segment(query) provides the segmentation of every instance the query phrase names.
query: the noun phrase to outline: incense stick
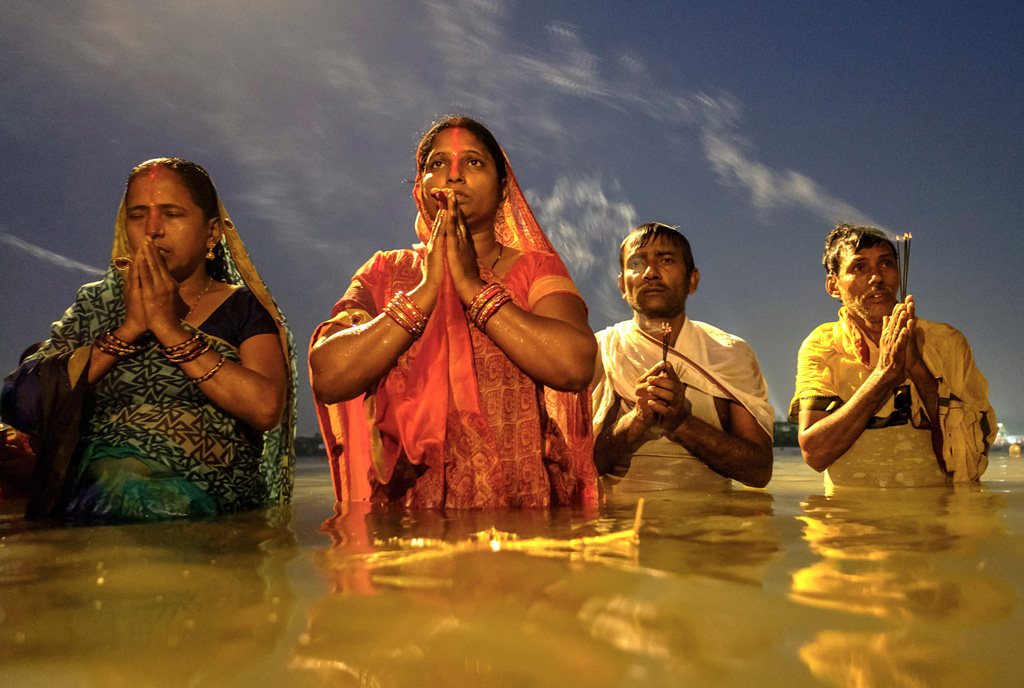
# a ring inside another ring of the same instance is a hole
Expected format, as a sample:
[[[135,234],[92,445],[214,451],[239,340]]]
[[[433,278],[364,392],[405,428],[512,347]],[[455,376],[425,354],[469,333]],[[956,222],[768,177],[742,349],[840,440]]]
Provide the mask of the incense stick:
[[[669,346],[669,342],[671,334],[671,325],[666,322],[662,322],[663,344],[663,362],[667,362],[667,355]]]
[[[909,255],[912,235],[909,233],[905,233],[897,239],[897,259],[900,265],[900,295],[901,301],[905,301],[908,293]]]

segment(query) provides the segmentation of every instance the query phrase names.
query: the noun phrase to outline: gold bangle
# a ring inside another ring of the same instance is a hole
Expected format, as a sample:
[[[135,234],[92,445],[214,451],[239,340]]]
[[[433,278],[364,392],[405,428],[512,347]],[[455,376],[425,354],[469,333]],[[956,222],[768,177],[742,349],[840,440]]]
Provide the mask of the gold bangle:
[[[505,290],[500,283],[489,283],[480,289],[474,297],[467,308],[467,314],[470,320],[476,322],[481,311],[485,305]]]
[[[395,304],[410,320],[414,326],[422,334],[427,324],[428,317],[418,305],[413,301],[402,291],[398,291],[392,299]]]
[[[226,358],[222,353],[217,363],[205,374],[197,378],[190,378],[193,384],[198,385],[208,380],[214,376],[224,364],[226,360]]]
[[[383,308],[383,312],[404,329],[415,339],[419,338],[425,330],[429,317],[403,292],[399,291],[393,297]]]
[[[109,328],[104,334],[105,340],[134,353],[140,352],[146,348],[145,346],[133,344],[125,341],[121,339],[114,334],[114,328]]]
[[[167,360],[172,363],[177,364],[185,363],[194,360],[203,354],[211,348],[211,341],[204,335],[198,332],[193,337],[181,344],[165,348],[161,348],[161,350]],[[189,345],[185,348],[182,348],[183,345]]]
[[[119,359],[133,355],[143,351],[146,347],[142,345],[135,345],[124,341],[114,335],[112,327],[96,338],[94,344],[101,352]]]
[[[197,331],[189,338],[175,345],[168,347],[161,347],[161,350],[164,355],[172,355],[196,343],[201,337],[201,333]]]

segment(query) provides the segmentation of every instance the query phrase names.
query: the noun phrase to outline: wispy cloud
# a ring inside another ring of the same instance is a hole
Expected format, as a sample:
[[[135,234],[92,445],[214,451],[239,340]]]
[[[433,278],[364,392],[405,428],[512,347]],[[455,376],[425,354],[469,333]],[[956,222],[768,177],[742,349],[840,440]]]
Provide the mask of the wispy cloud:
[[[92,275],[102,275],[104,270],[77,261],[39,246],[32,244],[0,230],[0,242],[60,268],[79,271]]]
[[[859,224],[879,226],[865,214],[851,205],[833,196],[809,177],[792,170],[776,170],[752,158],[753,146],[739,134],[738,104],[730,97],[715,98],[701,95],[697,99],[701,106],[704,121],[701,126],[701,140],[706,157],[720,182],[725,185],[745,189],[749,192],[752,205],[761,210],[789,207],[800,208],[832,223],[841,221]]]
[[[606,192],[599,180],[585,177],[573,178],[561,176],[548,196],[527,189],[526,196],[540,225],[544,227],[553,244],[579,284],[586,285],[589,306],[602,321],[613,321],[629,315],[617,287],[617,266],[612,257],[618,255],[619,244],[629,229],[637,225],[638,215],[633,205],[624,199],[617,185],[610,193]]]
[[[197,13],[191,5],[139,7],[116,0],[83,0],[61,21],[45,6],[20,4],[12,19],[32,34],[19,37],[18,49],[35,51],[85,103],[100,97],[133,128],[161,131],[160,140],[186,139],[212,156],[228,154],[247,177],[234,195],[245,202],[246,212],[261,217],[290,257],[338,264],[365,240],[358,228],[387,221],[397,235],[408,235],[408,214],[380,201],[409,169],[380,152],[412,148],[409,124],[451,107],[474,113],[517,142],[527,160],[598,160],[591,183],[552,190],[566,198],[549,198],[548,224],[566,238],[573,227],[588,237],[576,240],[579,265],[591,265],[586,246],[602,247],[612,239],[586,234],[602,230],[621,236],[625,228],[581,226],[579,219],[608,200],[601,195],[616,185],[611,161],[603,166],[580,129],[602,127],[608,113],[646,119],[667,138],[688,137],[697,142],[720,185],[739,190],[761,214],[793,207],[827,220],[871,221],[864,214],[797,170],[775,167],[758,157],[757,148],[743,134],[739,103],[729,94],[711,95],[671,84],[676,77],[651,71],[638,54],[613,51],[564,22],[551,22],[521,40],[515,32],[517,5],[493,0],[424,1],[369,11],[357,4],[298,5],[283,12],[277,3],[246,3],[241,24],[242,2],[214,4]],[[51,112],[46,92],[0,85],[0,93],[12,111]],[[253,41],[253,27],[275,27]]]
[[[549,103],[541,92],[547,90],[578,101],[646,117],[668,128],[667,134],[691,133],[700,140],[707,161],[722,186],[747,190],[751,204],[761,212],[789,208],[798,208],[830,222],[845,220],[874,225],[866,213],[841,200],[806,175],[792,169],[778,169],[757,159],[755,147],[742,134],[739,100],[727,93],[718,95],[654,86],[666,81],[662,75],[652,78],[642,60],[634,54],[603,54],[593,47],[570,25],[554,22],[547,27],[548,48],[514,45],[509,41],[501,24],[505,16],[493,2],[472,0],[446,5],[446,9],[435,16],[440,36],[436,42],[450,75],[485,74],[512,97],[496,100],[503,105],[528,91],[531,105]],[[548,133],[560,136],[571,130],[574,121],[561,116]],[[475,93],[488,92],[476,78],[462,85]],[[477,36],[477,41],[466,41],[466,35]],[[558,111],[578,112],[578,106]],[[488,68],[479,69],[482,59]]]

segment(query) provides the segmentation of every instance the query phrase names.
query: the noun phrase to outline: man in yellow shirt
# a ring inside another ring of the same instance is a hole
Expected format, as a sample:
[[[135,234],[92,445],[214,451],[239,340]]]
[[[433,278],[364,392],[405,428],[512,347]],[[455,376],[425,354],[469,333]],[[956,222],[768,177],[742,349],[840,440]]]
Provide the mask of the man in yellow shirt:
[[[912,295],[899,301],[900,274],[895,247],[886,235],[876,228],[840,225],[828,235],[823,261],[827,274],[825,291],[842,302],[837,322],[823,324],[813,331],[800,347],[795,395],[790,408],[790,421],[799,421],[799,440],[804,460],[817,471],[826,471],[826,484],[891,487],[945,484],[951,478],[956,481],[976,481],[987,467],[987,453],[997,431],[994,413],[988,402],[987,382],[975,365],[968,342],[960,332],[946,324],[919,320]]]

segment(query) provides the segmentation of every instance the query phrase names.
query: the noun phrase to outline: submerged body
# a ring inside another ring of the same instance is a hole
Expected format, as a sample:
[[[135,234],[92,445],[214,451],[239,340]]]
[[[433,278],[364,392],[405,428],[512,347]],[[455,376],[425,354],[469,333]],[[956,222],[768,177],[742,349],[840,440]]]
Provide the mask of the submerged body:
[[[986,469],[988,451],[998,429],[985,378],[975,366],[968,341],[951,326],[918,319],[913,295],[905,295],[895,246],[885,233],[876,228],[841,224],[827,235],[822,263],[826,271],[825,292],[842,302],[837,321],[820,326],[804,341],[799,352],[796,388],[789,416],[799,422],[799,442],[804,460],[817,471],[826,471],[826,481],[836,485],[914,486],[944,484],[948,477],[957,482],[976,481]]]
[[[54,326],[45,345],[7,379],[4,390],[4,415],[13,425],[40,437],[41,447],[28,507],[31,516],[73,516],[147,520],[235,511],[287,500],[291,494],[294,428],[294,358],[282,317],[251,263],[204,170],[186,161],[159,158],[133,170],[116,225],[112,263],[102,281],[82,287],[73,305]],[[190,173],[208,186],[206,196],[195,196],[185,180]],[[205,198],[205,208],[198,207],[196,198]]]
[[[596,495],[587,396],[581,393],[592,375],[595,343],[586,321],[586,308],[562,263],[537,224],[499,146],[481,124],[456,117],[436,125],[421,142],[417,162],[417,234],[422,242],[409,250],[377,253],[358,273],[330,319],[314,332],[310,353],[311,378],[338,499],[395,502],[420,507],[540,507],[591,500]]]
[[[745,341],[710,325],[686,318],[674,345],[663,352],[661,345],[643,332],[633,320],[621,322],[597,334],[600,356],[593,392],[594,418],[598,434],[604,424],[621,418],[635,408],[637,402],[636,381],[665,355],[685,387],[684,394],[691,415],[723,433],[730,427],[729,403],[738,403],[751,414],[766,434],[772,431],[773,411],[767,399],[767,388],[754,353]],[[658,424],[645,431],[636,447],[613,464],[607,472],[610,476],[670,483],[676,486],[699,488],[731,485],[730,478],[714,470],[693,451]]]
[[[767,389],[753,351],[744,340],[687,317],[687,298],[697,291],[700,279],[687,238],[674,228],[660,223],[647,223],[632,231],[620,245],[618,288],[635,313],[632,319],[599,333],[600,353],[593,385],[595,463],[599,473],[622,477],[629,471],[631,478],[650,476],[674,486],[728,486],[733,479],[753,487],[763,487],[771,480],[773,412],[767,400]]]
[[[975,365],[967,339],[952,326],[917,319],[916,335],[924,362],[939,380],[939,417],[944,438],[942,463],[935,454],[930,423],[918,390],[908,379],[888,395],[851,447],[825,470],[826,484],[882,487],[943,485],[950,481],[978,480],[988,466],[987,454],[997,429],[993,410],[988,403],[986,380]],[[838,321],[821,325],[803,342],[799,353],[796,391],[790,407],[790,422],[797,422],[801,411],[834,412],[850,400],[878,365],[879,346],[863,335],[843,311]]]

